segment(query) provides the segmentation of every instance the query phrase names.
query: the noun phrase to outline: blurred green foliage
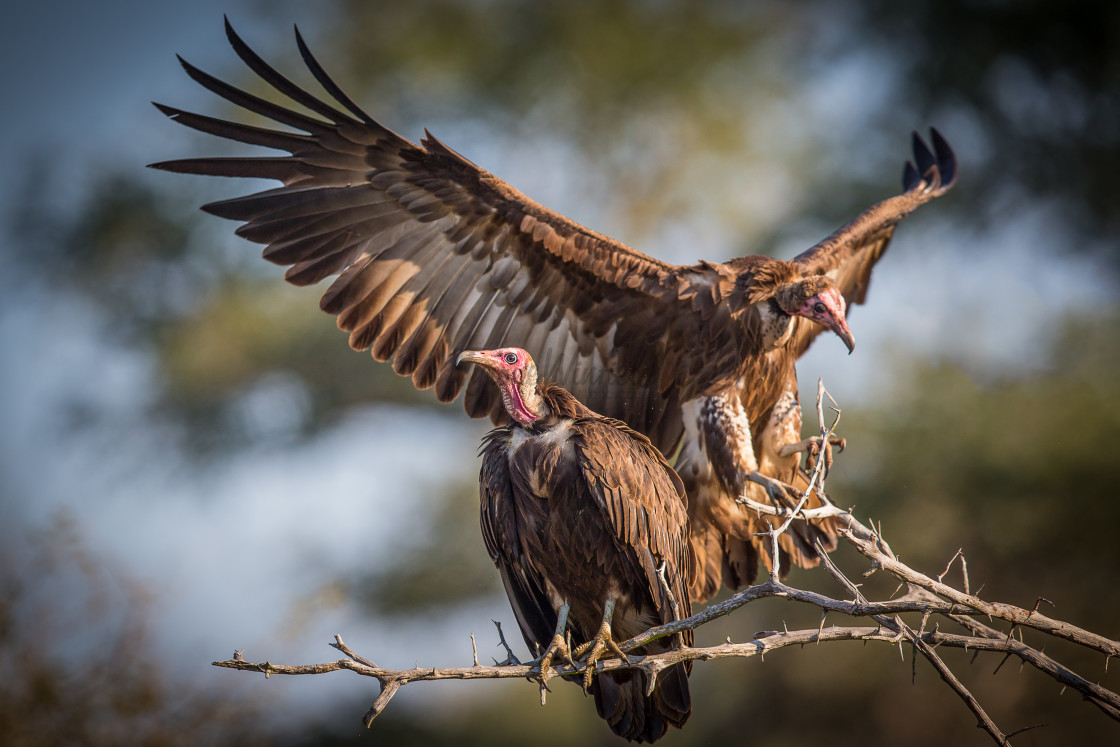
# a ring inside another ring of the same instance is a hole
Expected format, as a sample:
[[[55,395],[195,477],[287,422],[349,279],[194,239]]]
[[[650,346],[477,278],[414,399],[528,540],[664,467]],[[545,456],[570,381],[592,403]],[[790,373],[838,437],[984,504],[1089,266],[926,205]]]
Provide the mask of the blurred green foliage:
[[[910,512],[906,523],[895,528],[906,536],[909,556],[932,564],[953,543],[969,547],[969,564],[990,569],[1015,568],[1015,575],[1000,579],[1022,604],[1038,593],[1056,602],[1065,614],[1092,614],[1104,601],[1120,613],[1120,599],[1097,600],[1082,608],[1084,589],[1066,589],[1065,573],[1056,572],[1056,560],[1087,575],[1086,582],[1103,582],[1120,570],[1120,547],[1115,543],[1109,501],[1112,461],[1110,444],[1120,435],[1120,349],[1117,309],[1107,309],[1092,317],[1069,319],[1056,339],[1045,370],[1024,378],[1010,374],[999,379],[970,376],[966,368],[947,362],[929,364],[892,399],[844,420],[857,448],[868,442],[874,455],[864,465],[859,484],[860,507],[877,517],[905,496],[920,503],[924,510]],[[1038,551],[1050,543],[1051,551]]]

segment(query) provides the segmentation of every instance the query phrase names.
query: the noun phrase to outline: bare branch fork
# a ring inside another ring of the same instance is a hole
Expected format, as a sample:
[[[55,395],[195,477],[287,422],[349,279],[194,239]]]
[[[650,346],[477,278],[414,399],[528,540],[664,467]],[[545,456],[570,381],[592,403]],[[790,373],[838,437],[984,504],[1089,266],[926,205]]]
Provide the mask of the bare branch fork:
[[[640,669],[650,678],[662,669],[685,660],[763,657],[767,652],[791,646],[838,641],[869,641],[910,648],[927,660],[976,717],[978,724],[998,744],[1007,745],[1010,737],[1032,726],[1005,734],[936,652],[939,647],[999,653],[1030,665],[1065,686],[1072,688],[1110,717],[1120,723],[1120,695],[1080,675],[1022,640],[1021,629],[1030,629],[1103,655],[1105,670],[1111,657],[1120,657],[1120,643],[1037,611],[1042,598],[1030,609],[983,600],[970,592],[965,556],[959,549],[942,573],[932,578],[900,562],[879,531],[858,522],[850,511],[837,508],[822,493],[828,465],[824,453],[841,414],[822,384],[818,383],[817,414],[820,425],[819,454],[813,466],[810,484],[793,508],[764,504],[743,497],[739,502],[756,512],[782,521],[769,530],[772,568],[779,568],[779,538],[794,522],[838,518],[846,525],[839,535],[871,564],[866,576],[880,570],[898,579],[906,594],[883,601],[870,601],[819,546],[817,551],[825,568],[850,598],[846,600],[786,585],[773,573],[767,581],[750,587],[691,616],[649,630],[619,645],[626,653],[660,638],[695,629],[758,599],[775,596],[821,609],[820,625],[812,629],[759,633],[745,644],[728,641],[712,647],[682,648],[659,654],[598,661],[596,672],[630,667]],[[416,681],[523,678],[541,680],[538,662],[520,663],[506,642],[499,623],[495,622],[506,659],[491,666],[480,665],[472,633],[473,665],[466,667],[438,667],[389,670],[353,652],[338,635],[330,645],[343,653],[345,658],[320,664],[286,665],[247,662],[237,651],[232,658],[212,665],[266,674],[301,675],[346,670],[377,679],[382,690],[363,718],[367,728],[402,686]],[[870,619],[874,626],[825,626],[828,613]],[[795,496],[794,489],[755,472],[750,479],[773,491]],[[586,665],[555,662],[551,668],[558,677],[581,675]],[[943,579],[959,559],[964,591],[946,584]],[[827,396],[835,416],[831,425],[824,427],[823,401]],[[815,489],[823,505],[818,508],[803,508]],[[941,632],[937,620],[951,623],[964,633]],[[900,616],[908,612],[921,615],[916,626],[905,623]],[[1009,624],[1004,632],[986,623]]]

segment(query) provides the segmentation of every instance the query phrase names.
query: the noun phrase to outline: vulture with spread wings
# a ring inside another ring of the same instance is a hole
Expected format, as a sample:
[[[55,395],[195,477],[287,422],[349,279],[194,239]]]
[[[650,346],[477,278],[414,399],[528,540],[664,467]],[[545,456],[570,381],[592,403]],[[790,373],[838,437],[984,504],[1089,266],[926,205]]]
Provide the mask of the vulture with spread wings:
[[[265,246],[263,258],[288,267],[284,278],[301,287],[337,275],[320,300],[356,349],[365,350],[446,403],[462,393],[468,415],[508,421],[498,391],[484,371],[455,367],[457,352],[517,345],[532,352],[543,376],[563,386],[587,406],[644,434],[674,462],[686,486],[698,563],[692,598],[703,601],[723,584],[734,589],[753,580],[759,561],[771,562],[757,535],[766,520],[735,503],[744,492],[761,501],[779,500],[746,479],[752,471],[802,485],[798,451],[801,423],[794,365],[821,329],[831,329],[850,350],[855,342],[846,321],[846,306],[864,301],[872,268],[885,251],[897,223],[914,209],[948,190],[955,178],[954,154],[934,129],[931,148],[914,134],[914,163],[906,163],[903,192],[878,204],[789,262],[763,256],[677,266],[649,257],[538,204],[428,135],[416,146],[367,115],[330,79],[296,31],[302,59],[333,102],[314,96],[270,67],[227,26],[227,37],[238,55],[263,80],[314,117],[247,93],[181,61],[189,76],[220,97],[289,128],[281,130],[230,122],[157,104],[165,115],[195,130],[287,153],[252,157],[194,158],[152,164],[155,168],[182,173],[279,180],[284,186],[203,206],[208,213],[242,222],[237,234]],[[784,565],[816,563],[815,542],[834,547],[835,526],[799,523],[782,537]]]

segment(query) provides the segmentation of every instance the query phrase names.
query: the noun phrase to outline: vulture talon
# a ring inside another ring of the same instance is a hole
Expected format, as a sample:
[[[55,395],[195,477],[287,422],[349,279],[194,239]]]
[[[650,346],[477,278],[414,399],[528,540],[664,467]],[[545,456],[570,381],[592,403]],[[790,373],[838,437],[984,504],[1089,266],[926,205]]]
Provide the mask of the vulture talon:
[[[587,656],[584,662],[585,668],[583,686],[585,693],[589,691],[596,669],[596,665],[602,658],[605,653],[609,653],[625,662],[629,661],[628,657],[619,647],[611,635],[609,623],[604,623],[596,637],[577,648],[575,653],[578,658],[587,652]]]
[[[553,675],[549,674],[555,655],[560,654],[573,670],[578,668],[565,637],[565,633],[570,606],[565,602],[557,612],[557,622],[554,637],[541,657],[535,661],[539,664],[539,680],[542,687],[547,689],[547,682]]]
[[[767,492],[773,505],[777,507],[782,506],[791,509],[796,506],[800,499],[800,495],[795,488],[787,484],[777,480],[772,480],[766,485]]]
[[[539,682],[547,688],[547,682],[556,674],[549,674],[554,658],[558,655],[574,669],[578,669],[578,665],[573,658],[571,651],[562,635],[556,635],[539,661]]]
[[[583,685],[585,693],[589,691],[591,683],[595,673],[596,665],[605,653],[609,653],[618,658],[623,662],[629,662],[628,656],[621,649],[613,638],[611,630],[611,620],[615,604],[614,599],[608,599],[605,606],[604,618],[599,630],[594,638],[580,645],[574,652],[577,658],[581,657],[586,653]]]

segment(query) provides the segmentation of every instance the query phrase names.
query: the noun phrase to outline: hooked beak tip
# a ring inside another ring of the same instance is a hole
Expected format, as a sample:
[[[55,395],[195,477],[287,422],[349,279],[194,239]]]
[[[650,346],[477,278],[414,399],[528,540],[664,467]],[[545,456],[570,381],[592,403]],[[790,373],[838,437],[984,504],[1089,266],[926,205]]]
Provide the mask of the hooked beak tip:
[[[838,318],[828,325],[830,328],[843,343],[848,351],[849,355],[854,351],[855,345],[855,339],[851,330],[842,318]]]
[[[478,351],[468,350],[464,350],[457,355],[455,361],[456,366],[458,366],[465,362],[477,364],[486,364],[489,359]]]

